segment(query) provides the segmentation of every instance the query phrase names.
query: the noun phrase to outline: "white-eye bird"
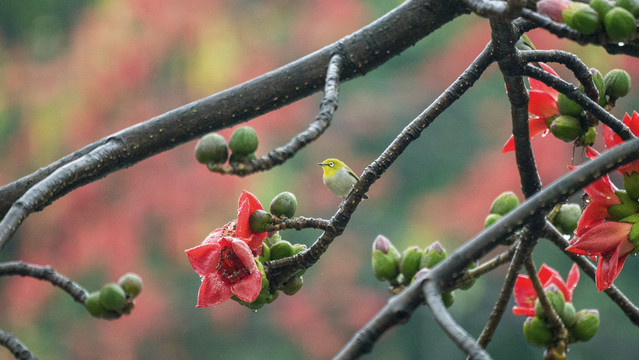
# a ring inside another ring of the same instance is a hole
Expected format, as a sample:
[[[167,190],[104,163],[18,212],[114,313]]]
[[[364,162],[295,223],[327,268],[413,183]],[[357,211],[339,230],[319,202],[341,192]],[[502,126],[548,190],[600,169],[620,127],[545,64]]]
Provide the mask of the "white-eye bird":
[[[351,191],[354,185],[360,178],[343,162],[335,158],[329,158],[318,164],[323,167],[323,183],[336,195],[342,197],[346,197]],[[368,198],[365,194],[364,199]]]

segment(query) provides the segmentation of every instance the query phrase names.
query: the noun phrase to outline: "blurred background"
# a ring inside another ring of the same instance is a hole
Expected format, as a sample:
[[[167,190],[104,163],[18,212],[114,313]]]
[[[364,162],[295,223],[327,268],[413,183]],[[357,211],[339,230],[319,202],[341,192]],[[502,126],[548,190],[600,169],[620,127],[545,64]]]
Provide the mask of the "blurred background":
[[[403,128],[459,76],[490,39],[488,20],[465,15],[444,27],[377,70],[340,87],[340,109],[327,133],[283,166],[245,178],[217,175],[195,161],[193,141],[77,190],[27,220],[0,255],[2,261],[17,260],[50,265],[92,291],[130,270],[143,276],[145,286],[132,314],[116,321],[96,320],[68,296],[42,281],[15,277],[0,280],[0,328],[15,334],[41,359],[220,359],[227,358],[328,359],[390,298],[385,284],[376,281],[370,269],[371,244],[376,235],[385,234],[401,250],[413,244],[423,248],[438,240],[450,252],[481,230],[493,198],[505,190],[520,192],[513,154],[499,154],[511,131],[508,106],[503,81],[495,66],[413,144],[374,186],[347,228],[317,265],[305,273],[305,286],[293,297],[284,296],[254,313],[231,301],[215,308],[195,308],[199,281],[183,251],[200,243],[209,232],[236,217],[237,199],[243,188],[255,194],[266,207],[277,193],[289,190],[297,195],[299,215],[329,218],[341,202],[323,186],[318,162],[330,156],[345,160],[358,174],[375,159]],[[215,1],[209,0],[125,1],[63,0],[55,1],[0,1],[0,184],[7,184],[83,146],[119,130],[267,72],[348,35],[401,3],[397,0]],[[603,294],[598,294],[592,281],[583,275],[574,295],[575,308],[599,308],[602,325],[592,342],[570,346],[570,358],[587,359],[615,358],[639,351],[633,340],[639,332]],[[386,332],[368,359],[465,358],[434,323],[428,309],[419,309],[409,323]],[[259,156],[284,143],[314,119],[322,94],[317,95],[249,122],[260,134]],[[502,267],[479,281],[470,291],[457,291],[451,313],[474,337],[479,334],[496,299],[505,271]],[[577,53],[589,65],[604,73],[618,66],[638,77],[639,62],[631,57],[607,55],[600,47],[583,47],[536,30],[529,35],[539,49],[559,48]],[[543,350],[528,346],[521,333],[524,317],[515,317],[509,310],[488,349],[497,358],[540,359]],[[572,145],[541,135],[532,141],[544,185],[567,172],[573,156]],[[533,255],[538,266],[545,262],[566,276],[571,263],[544,239]],[[634,279],[639,262],[630,258],[616,283],[633,301],[639,301],[639,290]],[[320,231],[286,231],[281,235],[290,242],[311,245]],[[638,101],[637,91],[621,101],[613,113],[620,118]],[[11,358],[10,352],[0,348],[0,359]],[[572,79],[565,69],[555,66],[560,75]],[[233,129],[220,132],[228,139]]]

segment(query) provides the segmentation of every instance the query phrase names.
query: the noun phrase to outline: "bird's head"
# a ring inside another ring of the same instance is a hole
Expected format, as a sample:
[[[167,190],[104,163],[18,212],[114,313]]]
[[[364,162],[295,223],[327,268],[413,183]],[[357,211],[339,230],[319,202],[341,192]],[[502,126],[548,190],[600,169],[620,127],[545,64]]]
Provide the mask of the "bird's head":
[[[337,171],[344,167],[344,163],[338,159],[334,158],[329,158],[327,159],[326,159],[322,162],[318,164],[318,165],[322,166],[323,170],[324,177],[330,177],[334,175]]]

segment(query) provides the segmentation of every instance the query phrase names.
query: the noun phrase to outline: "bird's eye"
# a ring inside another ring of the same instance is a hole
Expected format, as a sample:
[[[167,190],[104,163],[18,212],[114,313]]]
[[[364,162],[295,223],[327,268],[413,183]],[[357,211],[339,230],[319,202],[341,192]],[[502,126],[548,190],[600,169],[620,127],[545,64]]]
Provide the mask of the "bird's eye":
[[[329,167],[333,167],[334,165],[334,163],[333,162],[329,162],[328,165]]]

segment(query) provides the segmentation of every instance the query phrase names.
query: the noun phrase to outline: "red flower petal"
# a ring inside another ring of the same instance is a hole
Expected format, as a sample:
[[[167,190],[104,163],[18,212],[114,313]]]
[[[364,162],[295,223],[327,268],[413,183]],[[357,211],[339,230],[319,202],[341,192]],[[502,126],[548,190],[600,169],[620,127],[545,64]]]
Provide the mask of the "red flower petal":
[[[611,253],[620,246],[623,242],[627,242],[628,235],[633,224],[629,223],[611,222],[604,222],[591,228],[580,236],[572,239],[566,250],[571,251],[575,248],[589,255],[601,255],[605,253]]]
[[[517,312],[521,313],[528,312],[527,308],[532,310],[534,316],[534,303],[537,297],[533,287],[531,281],[527,275],[518,275],[515,283],[513,292],[514,296],[517,306],[513,310],[514,313],[517,308]],[[514,315],[518,315],[517,313]]]
[[[514,137],[512,134],[504,146],[502,150],[502,154],[504,154],[515,150],[514,141]]]
[[[218,263],[220,254],[220,246],[216,243],[211,243],[209,244],[200,245],[185,251],[192,267],[198,275],[206,276],[211,273],[216,271],[216,267]]]
[[[572,294],[577,285],[578,282],[580,277],[580,272],[578,267],[577,264],[573,264],[570,270],[568,277],[567,276],[566,286],[570,295],[565,298],[566,302],[571,302],[572,298]]]
[[[620,244],[613,253],[606,256],[600,256],[596,274],[596,283],[598,291],[604,290],[611,286],[622,269],[624,263],[630,251],[635,248],[633,244],[630,250],[628,249],[628,245]]]
[[[529,119],[529,135],[531,139],[534,136],[547,130],[546,124],[545,123],[545,119],[535,117]],[[514,136],[511,136],[507,142],[504,146],[502,150],[502,154],[515,150],[514,141]]]
[[[213,272],[203,278],[198,294],[198,300],[197,307],[210,307],[218,305],[229,299],[232,295],[231,289],[223,280],[218,272]]]
[[[247,191],[243,191],[238,200],[238,215],[236,233],[237,237],[245,240],[251,249],[261,253],[262,247],[262,242],[266,236],[266,232],[260,233],[253,233],[249,224],[249,218],[252,213],[257,210],[263,210],[263,208],[259,201],[254,195]]]
[[[544,91],[536,90],[529,90],[529,112],[535,115],[544,119],[544,124],[546,118],[559,114],[557,103],[557,96]]]

